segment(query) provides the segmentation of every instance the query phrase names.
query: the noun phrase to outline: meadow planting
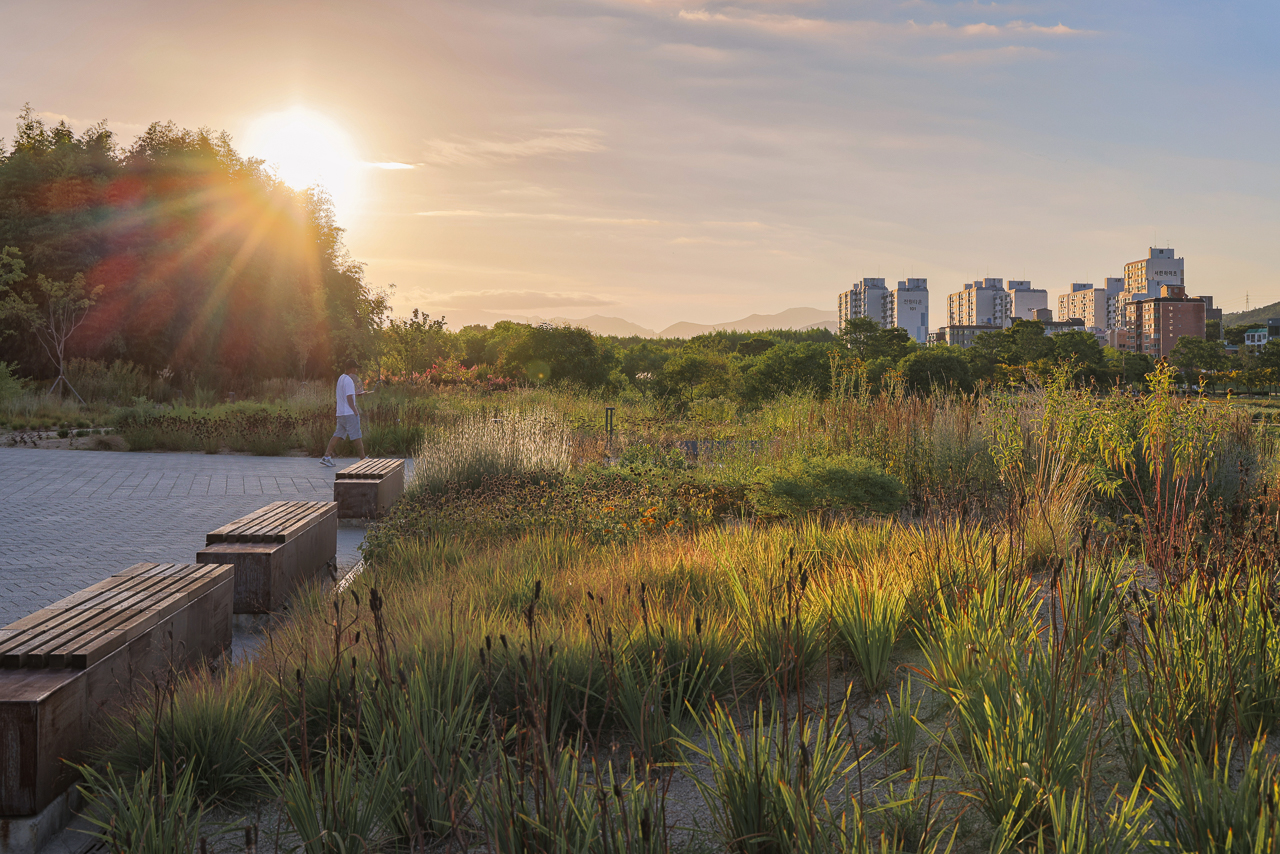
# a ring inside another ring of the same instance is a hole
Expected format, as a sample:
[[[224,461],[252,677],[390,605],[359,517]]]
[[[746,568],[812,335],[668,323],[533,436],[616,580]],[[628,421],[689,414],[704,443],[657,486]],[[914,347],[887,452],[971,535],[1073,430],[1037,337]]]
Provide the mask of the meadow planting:
[[[1275,579],[1280,530],[1273,449],[1264,430],[1233,405],[1175,395],[1171,370],[1156,370],[1145,393],[1101,395],[1072,386],[1069,375],[1011,392],[912,394],[900,383],[873,390],[849,376],[825,399],[798,393],[729,419],[665,418],[641,405],[617,405],[616,433],[605,434],[594,397],[546,391],[448,395],[417,402],[415,480],[390,516],[368,530],[364,571],[341,590],[309,590],[249,660],[174,678],[112,720],[84,784],[106,840],[123,851],[223,850],[584,852],[663,851],[729,852],[1275,850],[1280,771],[1271,733],[1280,714],[1280,647]]]

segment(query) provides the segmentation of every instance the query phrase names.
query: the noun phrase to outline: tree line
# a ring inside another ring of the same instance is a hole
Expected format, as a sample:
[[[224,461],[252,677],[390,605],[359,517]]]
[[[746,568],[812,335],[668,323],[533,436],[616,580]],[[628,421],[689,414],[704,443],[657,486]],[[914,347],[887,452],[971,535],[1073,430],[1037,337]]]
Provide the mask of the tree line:
[[[189,376],[216,387],[247,379],[325,374],[345,355],[370,351],[387,303],[366,284],[362,266],[347,255],[329,197],[316,190],[295,191],[276,179],[259,160],[239,155],[226,134],[156,122],[126,147],[103,122],[77,134],[64,121],[51,126],[27,107],[20,115],[12,144],[0,143],[0,247],[6,252],[0,291],[8,310],[0,309],[0,358],[25,376],[52,377],[59,371],[32,326],[33,317],[50,314],[58,299],[88,299],[83,318],[67,339],[67,356],[126,362]]]

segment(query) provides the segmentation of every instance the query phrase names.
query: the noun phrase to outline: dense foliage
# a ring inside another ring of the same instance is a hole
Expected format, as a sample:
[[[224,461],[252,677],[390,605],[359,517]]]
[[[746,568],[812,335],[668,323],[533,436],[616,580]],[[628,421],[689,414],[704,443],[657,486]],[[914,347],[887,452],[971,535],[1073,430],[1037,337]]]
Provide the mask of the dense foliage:
[[[345,354],[370,349],[370,336],[385,305],[366,287],[361,266],[346,255],[328,198],[314,191],[295,192],[271,176],[260,161],[239,156],[227,135],[154,123],[127,149],[103,123],[76,135],[64,122],[51,127],[28,108],[21,115],[12,145],[0,147],[0,247],[11,247],[22,263],[22,278],[8,284],[16,296],[42,305],[41,281],[70,282],[80,275],[97,300],[70,342],[71,355],[132,362],[153,371],[168,370],[223,387],[242,378],[297,376],[325,372]],[[0,338],[0,360],[16,363],[22,375],[52,376],[56,369],[31,335],[11,334]]]

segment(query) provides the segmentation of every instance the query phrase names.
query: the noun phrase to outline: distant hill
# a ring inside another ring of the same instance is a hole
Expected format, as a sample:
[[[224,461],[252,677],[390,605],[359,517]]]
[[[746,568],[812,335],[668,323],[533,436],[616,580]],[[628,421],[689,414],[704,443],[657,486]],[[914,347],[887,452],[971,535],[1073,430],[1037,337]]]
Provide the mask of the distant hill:
[[[804,329],[836,322],[836,311],[804,307],[790,308],[780,313],[768,315],[754,314],[739,320],[717,324],[700,324],[688,322],[682,322],[674,324],[661,331],[660,338],[688,338],[717,331],[759,332],[774,329]]]
[[[1233,326],[1262,324],[1272,318],[1280,318],[1280,301],[1266,306],[1248,311],[1229,314],[1223,313],[1223,328]]]
[[[532,324],[547,323],[583,327],[598,335],[622,337],[663,338],[688,338],[721,330],[727,331],[758,332],[775,329],[803,330],[821,327],[837,331],[836,311],[802,307],[796,307],[774,314],[754,314],[739,320],[716,324],[701,324],[689,322],[676,323],[659,332],[621,318],[594,315],[582,318],[547,317],[501,312],[463,309],[443,311],[450,329],[456,331],[470,325],[490,326],[504,320]]]

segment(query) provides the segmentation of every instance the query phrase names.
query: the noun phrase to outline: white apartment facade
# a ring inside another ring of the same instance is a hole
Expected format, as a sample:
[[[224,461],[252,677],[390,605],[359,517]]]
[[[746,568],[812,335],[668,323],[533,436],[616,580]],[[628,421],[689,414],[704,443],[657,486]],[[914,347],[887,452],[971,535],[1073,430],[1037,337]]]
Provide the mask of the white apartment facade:
[[[1072,283],[1070,292],[1058,296],[1057,319],[1062,322],[1074,317],[1083,320],[1087,331],[1097,333],[1120,328],[1119,318],[1120,298],[1124,288],[1124,279],[1119,277],[1107,277],[1105,287],[1099,288],[1091,283]]]
[[[927,341],[929,326],[929,297],[926,278],[911,278],[898,281],[896,288],[890,289],[883,278],[864,278],[853,285],[851,289],[838,295],[838,321],[841,325],[848,320],[863,317],[873,320],[882,328],[900,327],[906,330],[921,345]]]
[[[1009,280],[1006,287],[1009,297],[1009,324],[1017,319],[1034,320],[1037,316],[1036,311],[1048,309],[1048,290],[1032,288],[1030,280]]]
[[[929,296],[926,278],[909,278],[898,281],[896,289],[891,293],[893,318],[893,325],[905,329],[918,344],[926,344],[929,333]]]
[[[966,282],[963,290],[948,295],[948,326],[993,326],[997,328],[1003,328],[1009,325],[1010,298],[1003,286],[1003,280],[998,278],[986,278],[972,282]]]
[[[845,321],[863,317],[870,318],[883,327],[891,325],[892,314],[889,310],[889,292],[883,278],[865,278],[853,284],[851,290],[838,294],[838,321],[842,327]]]
[[[1035,320],[1037,311],[1048,308],[1048,295],[1046,290],[1033,288],[1029,280],[1011,280],[1006,284],[1002,278],[986,278],[972,282],[966,282],[963,290],[948,295],[948,326],[991,326],[1005,329],[1018,319]]]

